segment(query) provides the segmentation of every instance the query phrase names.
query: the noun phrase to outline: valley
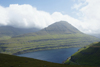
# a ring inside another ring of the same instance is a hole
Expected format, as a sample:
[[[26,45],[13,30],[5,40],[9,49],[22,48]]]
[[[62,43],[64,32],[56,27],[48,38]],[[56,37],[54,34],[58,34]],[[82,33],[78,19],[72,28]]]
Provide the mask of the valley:
[[[7,54],[11,54],[15,55],[29,52],[44,50],[55,49],[67,48],[74,47],[82,47],[89,44],[94,42],[99,41],[99,39],[95,37],[85,34],[81,32],[77,29],[67,22],[63,21],[59,21],[61,22],[57,22],[49,26],[48,27],[41,30],[37,32],[33,33],[19,35],[11,38],[7,40],[4,40],[0,41],[0,50],[1,50],[0,52],[3,53]]]
[[[0,60],[2,60],[0,66],[4,67],[7,65],[8,66],[17,66],[17,64],[19,64],[24,67],[25,67],[25,65],[24,61],[27,61],[25,60],[26,58],[29,63],[31,64],[27,63],[27,65],[31,67],[32,66],[34,66],[33,63],[36,64],[37,64],[36,66],[37,66],[39,65],[36,63],[41,63],[41,67],[42,66],[46,63],[47,67],[52,66],[58,65],[62,67],[68,66],[70,67],[70,65],[75,65],[79,64],[75,62],[75,57],[73,60],[73,56],[76,55],[78,54],[75,54],[79,52],[79,51],[83,49],[87,49],[88,48],[87,45],[90,46],[88,45],[94,42],[98,42],[99,40],[99,39],[93,36],[85,34],[81,32],[77,29],[67,22],[63,21],[58,21],[60,22],[57,22],[39,31],[32,33],[33,32],[27,33],[22,34],[23,33],[19,32],[21,34],[12,35],[11,33],[10,35],[11,32],[9,31],[9,30],[13,31],[14,30],[9,29],[8,31],[10,32],[9,35],[8,34],[7,30],[3,36],[6,38],[3,38],[1,37],[0,42],[0,54],[1,52],[0,57],[1,55]],[[70,59],[70,56],[68,60],[64,62],[66,64],[57,64],[57,65],[54,63],[44,61],[36,60],[31,58],[31,59],[28,59],[27,58],[12,56],[15,55],[16,55],[32,52],[45,50],[58,49],[70,48],[74,48],[77,47],[83,47],[85,48],[78,49],[80,50],[73,55],[72,55]],[[94,48],[97,46],[93,46],[90,48]],[[6,36],[8,36],[10,37],[8,39]],[[1,30],[1,35],[2,37],[2,32]],[[83,54],[84,54],[84,52],[80,52]],[[11,55],[6,55],[6,54],[10,54]],[[14,63],[13,65],[10,63]],[[32,62],[31,62],[29,61],[32,60]],[[81,63],[80,61],[79,66]],[[21,59],[22,61],[19,60]],[[5,64],[3,63],[6,63],[6,65]],[[85,47],[83,46],[87,46]],[[86,52],[85,54],[87,54]],[[78,56],[80,56],[79,54]],[[83,63],[82,65],[84,65]],[[87,65],[86,67],[88,67]],[[12,57],[14,58],[11,58]],[[10,60],[12,61],[9,61]]]

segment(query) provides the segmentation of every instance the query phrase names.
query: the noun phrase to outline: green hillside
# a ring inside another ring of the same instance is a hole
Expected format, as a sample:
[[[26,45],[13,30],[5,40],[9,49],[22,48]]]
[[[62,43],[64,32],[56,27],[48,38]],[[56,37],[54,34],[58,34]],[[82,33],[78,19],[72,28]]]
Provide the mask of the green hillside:
[[[80,49],[79,50],[79,51],[74,54],[66,60],[65,64],[74,65],[83,65],[96,66],[100,66],[100,42],[96,42]]]
[[[71,65],[61,64],[48,62],[46,61],[39,60],[30,58],[21,57],[10,55],[4,54],[0,54],[0,67],[82,67],[79,65],[73,65],[75,66]],[[84,67],[92,67],[90,66],[81,66]]]
[[[82,47],[89,44],[94,42],[99,41],[99,39],[92,36],[81,33],[80,31],[67,22],[63,21],[59,21],[61,22],[57,22],[51,25],[46,28],[45,28],[38,32],[34,33],[27,34],[14,37],[8,40],[0,41],[0,51],[1,53],[12,54],[16,55],[17,54],[25,53],[29,52],[42,50],[55,49],[67,48],[72,47]]]

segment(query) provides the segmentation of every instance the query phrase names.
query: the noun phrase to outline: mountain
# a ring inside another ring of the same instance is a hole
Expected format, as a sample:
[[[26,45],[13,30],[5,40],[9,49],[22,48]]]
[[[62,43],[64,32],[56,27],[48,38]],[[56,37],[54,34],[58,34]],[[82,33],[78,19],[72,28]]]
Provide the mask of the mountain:
[[[78,50],[80,51],[78,51],[66,60],[65,64],[74,65],[82,65],[95,66],[100,66],[100,42],[96,42],[94,43],[93,43],[80,49]]]
[[[33,33],[20,35],[15,37],[13,37],[9,39],[4,41],[0,41],[0,51],[1,53],[12,54],[16,55],[19,54],[29,52],[42,50],[57,49],[65,48],[76,47],[82,47],[89,44],[94,42],[99,41],[99,39],[95,37],[85,34],[81,32],[77,29],[67,22],[63,21],[58,21],[60,22],[55,22],[55,23],[37,32]]]
[[[36,32],[40,30],[41,29],[36,28],[32,28],[26,29],[28,28],[24,29],[26,28],[17,28],[10,26],[1,26],[0,29],[0,40],[9,38],[14,36],[23,34]]]
[[[67,34],[80,33],[80,31],[67,22],[65,21],[59,21],[61,22],[57,22],[53,24],[52,24],[46,28],[45,28],[42,30],[40,31],[45,32],[51,34]]]

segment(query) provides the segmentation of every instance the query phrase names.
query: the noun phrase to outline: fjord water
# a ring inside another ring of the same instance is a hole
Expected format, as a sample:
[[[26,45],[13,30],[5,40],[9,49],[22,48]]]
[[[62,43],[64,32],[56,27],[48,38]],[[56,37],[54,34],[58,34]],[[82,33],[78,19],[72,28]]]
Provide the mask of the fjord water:
[[[39,51],[27,53],[18,55],[17,56],[27,57],[37,59],[51,62],[58,63],[62,63],[64,61],[73,54],[78,51],[79,48],[80,50],[80,47],[76,47],[78,48],[70,48],[60,49],[46,50]]]

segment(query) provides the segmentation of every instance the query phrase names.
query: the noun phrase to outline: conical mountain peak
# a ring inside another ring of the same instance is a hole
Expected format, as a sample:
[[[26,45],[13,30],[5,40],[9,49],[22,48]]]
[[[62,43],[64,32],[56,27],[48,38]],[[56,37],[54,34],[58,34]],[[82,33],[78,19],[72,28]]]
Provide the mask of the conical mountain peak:
[[[66,34],[79,33],[80,31],[70,24],[68,22],[64,21],[61,21],[57,22],[53,24],[50,25],[42,30],[40,31],[46,31],[44,32],[51,33],[62,34]]]

